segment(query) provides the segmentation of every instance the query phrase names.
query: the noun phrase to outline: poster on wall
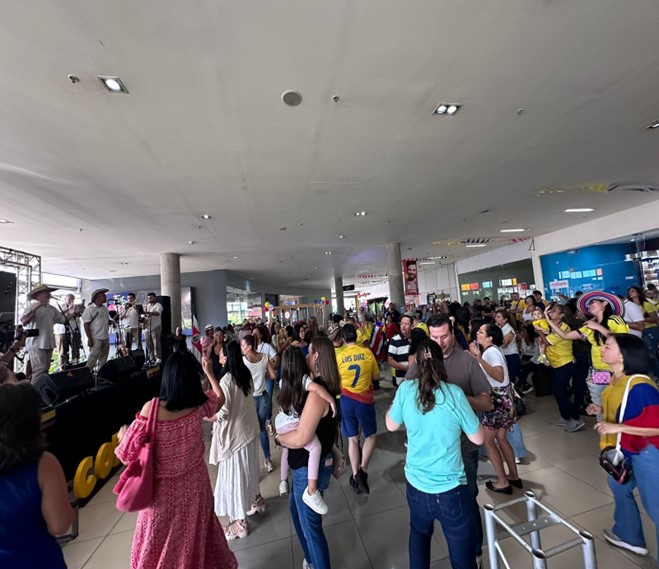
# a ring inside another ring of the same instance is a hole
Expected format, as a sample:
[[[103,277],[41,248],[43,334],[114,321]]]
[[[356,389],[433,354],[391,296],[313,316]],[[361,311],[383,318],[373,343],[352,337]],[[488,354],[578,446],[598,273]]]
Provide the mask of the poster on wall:
[[[419,294],[417,259],[405,259],[403,262],[403,274],[404,280],[405,296],[415,296]]]

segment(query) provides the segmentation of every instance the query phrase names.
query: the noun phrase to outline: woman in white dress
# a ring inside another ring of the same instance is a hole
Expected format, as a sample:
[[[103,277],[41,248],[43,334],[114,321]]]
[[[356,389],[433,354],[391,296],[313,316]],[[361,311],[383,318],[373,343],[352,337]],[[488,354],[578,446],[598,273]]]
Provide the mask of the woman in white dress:
[[[214,494],[216,516],[229,516],[231,523],[224,530],[227,541],[248,536],[246,516],[265,510],[265,502],[260,494],[259,485],[260,478],[259,457],[259,423],[252,395],[252,378],[249,370],[244,364],[240,347],[235,340],[225,346],[220,356],[220,363],[228,372],[218,381],[225,396],[225,402],[214,417],[207,419],[213,422],[213,427],[209,461],[219,466]],[[205,357],[204,369],[207,374],[212,372],[212,364]]]

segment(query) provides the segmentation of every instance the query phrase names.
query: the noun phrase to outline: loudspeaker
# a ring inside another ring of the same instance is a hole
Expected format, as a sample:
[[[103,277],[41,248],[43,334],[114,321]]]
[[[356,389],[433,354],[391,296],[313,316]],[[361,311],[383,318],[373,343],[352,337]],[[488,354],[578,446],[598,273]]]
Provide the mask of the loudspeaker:
[[[50,375],[45,375],[37,379],[33,384],[40,392],[44,401],[48,405],[55,405],[71,397],[78,395],[94,386],[94,379],[91,370],[85,366],[73,368]]]
[[[129,379],[131,374],[136,369],[135,361],[129,356],[125,356],[125,357],[110,359],[99,370],[99,377],[108,381],[113,384],[122,382]]]
[[[161,316],[161,332],[162,336],[167,336],[172,334],[171,321],[171,300],[169,296],[157,296],[156,301],[162,305],[163,309]]]
[[[130,350],[130,357],[134,360],[135,366],[138,370],[143,369],[145,362],[145,353],[143,349]]]

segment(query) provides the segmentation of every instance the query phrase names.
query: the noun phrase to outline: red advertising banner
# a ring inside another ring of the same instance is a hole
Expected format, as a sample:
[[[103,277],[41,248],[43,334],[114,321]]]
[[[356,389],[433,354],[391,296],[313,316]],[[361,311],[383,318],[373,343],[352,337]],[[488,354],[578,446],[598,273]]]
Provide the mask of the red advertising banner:
[[[414,296],[419,294],[417,259],[404,259],[402,263],[403,265],[403,274],[405,294],[406,295]]]

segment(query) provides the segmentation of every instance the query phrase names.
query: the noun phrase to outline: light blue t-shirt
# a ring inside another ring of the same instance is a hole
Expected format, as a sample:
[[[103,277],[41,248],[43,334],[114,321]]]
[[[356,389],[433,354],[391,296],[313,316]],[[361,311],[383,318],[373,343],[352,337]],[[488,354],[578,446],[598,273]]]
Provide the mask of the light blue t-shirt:
[[[428,494],[436,494],[448,491],[462,484],[467,484],[461,453],[461,432],[472,435],[477,433],[480,423],[478,418],[471,408],[464,392],[456,385],[445,383],[435,393],[436,403],[432,410],[423,415],[417,404],[418,380],[409,380],[400,384],[389,413],[390,418],[395,422],[406,426],[408,443],[405,470],[407,480],[415,488]]]

